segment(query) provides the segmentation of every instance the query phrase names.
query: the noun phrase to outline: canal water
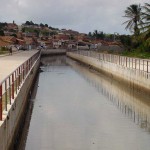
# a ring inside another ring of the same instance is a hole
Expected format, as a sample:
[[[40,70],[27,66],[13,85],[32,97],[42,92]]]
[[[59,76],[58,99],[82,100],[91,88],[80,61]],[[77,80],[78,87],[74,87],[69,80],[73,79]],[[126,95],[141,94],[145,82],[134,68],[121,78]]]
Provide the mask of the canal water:
[[[87,67],[64,56],[53,56],[51,57],[43,57],[41,61],[42,62],[41,71],[31,99],[32,105],[29,117],[27,121],[29,125],[25,125],[25,133],[22,139],[22,143],[19,149],[32,150],[150,150],[150,98],[129,88],[114,80],[92,70]]]

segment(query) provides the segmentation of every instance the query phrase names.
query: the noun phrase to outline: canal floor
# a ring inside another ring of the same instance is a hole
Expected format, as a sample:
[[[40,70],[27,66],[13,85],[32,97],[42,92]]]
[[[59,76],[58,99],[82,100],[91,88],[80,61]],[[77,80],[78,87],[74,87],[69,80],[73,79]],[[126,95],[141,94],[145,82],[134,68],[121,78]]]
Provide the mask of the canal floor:
[[[41,71],[39,75],[38,84],[35,88],[36,90],[31,100],[33,104],[33,108],[29,127],[27,130],[27,134],[23,140],[25,143],[22,149],[29,150],[149,150],[150,146],[150,98],[140,94],[141,93],[135,93],[133,89],[129,89],[129,87],[125,87],[121,84],[94,71],[78,63],[63,56],[53,56],[51,57],[43,57],[41,61],[42,61]]]

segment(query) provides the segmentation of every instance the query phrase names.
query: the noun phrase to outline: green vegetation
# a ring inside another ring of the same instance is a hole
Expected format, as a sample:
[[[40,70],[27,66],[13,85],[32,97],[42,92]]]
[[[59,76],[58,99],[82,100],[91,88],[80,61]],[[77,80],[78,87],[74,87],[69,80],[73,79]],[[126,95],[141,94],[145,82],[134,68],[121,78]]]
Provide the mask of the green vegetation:
[[[10,51],[7,50],[9,49],[5,47],[1,47],[0,50],[0,55],[5,54],[6,54]]]
[[[0,36],[4,36],[4,31],[3,31],[5,27],[7,24],[8,23],[1,23],[0,21]]]
[[[138,36],[140,32],[138,25],[140,22],[141,24],[141,6],[139,5],[134,4],[132,5],[131,5],[128,7],[127,8],[125,11],[125,16],[123,16],[129,19],[125,22],[123,23],[126,24],[127,24],[125,28],[125,29],[129,29],[130,31],[134,33],[135,36]]]
[[[120,41],[125,48],[125,50],[122,54],[122,52],[110,51],[103,51],[106,53],[110,53],[128,56],[131,57],[135,57],[146,58],[150,59],[150,4],[146,3],[145,2],[144,6],[133,4],[126,8],[124,17],[128,19],[122,24],[126,24],[125,29],[130,31],[131,33],[131,35],[119,35],[118,33],[110,34],[102,33],[104,32],[96,30],[93,32],[89,32],[88,36],[92,39],[99,39],[109,41]]]
[[[129,39],[122,42],[125,46],[127,48],[125,52],[124,51],[124,55],[136,57],[145,58],[150,58],[150,4],[146,3],[144,4],[146,5],[142,6],[134,4],[129,6],[125,11],[125,16],[123,16],[129,19],[123,24],[127,24],[125,28],[130,30],[133,35],[129,36]]]
[[[93,39],[97,39],[106,40],[114,40],[114,34],[107,34],[102,31],[94,30],[93,34],[92,32],[89,32],[88,36]],[[116,37],[117,37],[117,36],[116,35]]]
[[[143,51],[145,52],[141,52],[141,50],[133,50],[131,51],[125,51],[121,53],[121,55],[131,57],[136,57],[146,59],[150,59],[150,53],[148,52]]]

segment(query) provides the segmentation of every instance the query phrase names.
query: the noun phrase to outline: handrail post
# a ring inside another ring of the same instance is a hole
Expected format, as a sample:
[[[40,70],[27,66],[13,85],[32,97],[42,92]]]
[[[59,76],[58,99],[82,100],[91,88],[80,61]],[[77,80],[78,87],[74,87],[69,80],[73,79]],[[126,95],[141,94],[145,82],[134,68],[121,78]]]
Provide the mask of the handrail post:
[[[14,72],[12,75],[12,99],[14,99]],[[17,90],[17,89],[16,88],[16,90]]]
[[[2,83],[0,86],[0,121],[2,121]]]
[[[17,69],[15,72],[15,81],[14,79],[15,83],[16,93],[17,95],[17,89],[18,91],[17,87],[18,89],[17,84]]]
[[[5,81],[5,109],[7,112],[7,78]]]
[[[12,76],[9,76],[9,94],[10,106],[11,104],[11,81],[10,77]]]
[[[17,69],[17,79],[16,77],[17,83],[17,88],[19,91],[19,69]]]
[[[147,62],[147,73],[149,73],[148,67],[149,68],[148,64],[148,60]]]
[[[21,70],[19,66],[19,87],[21,84]]]
[[[24,70],[25,68],[23,63],[23,65],[23,81],[24,79]]]
[[[135,70],[137,68],[136,65],[137,62],[135,58]]]

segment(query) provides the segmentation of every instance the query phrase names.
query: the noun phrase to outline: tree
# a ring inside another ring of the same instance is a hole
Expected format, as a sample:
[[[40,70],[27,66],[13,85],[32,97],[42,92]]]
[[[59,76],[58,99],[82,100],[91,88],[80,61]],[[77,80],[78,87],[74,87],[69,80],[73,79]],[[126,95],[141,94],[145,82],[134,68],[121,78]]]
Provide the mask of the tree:
[[[5,35],[3,30],[0,30],[0,36],[4,36]]]
[[[98,37],[98,31],[96,30],[94,30],[93,35],[97,40]]]
[[[34,29],[34,31],[39,38],[40,31],[38,29]]]
[[[141,6],[136,4],[133,4],[128,7],[127,8],[125,11],[125,16],[122,16],[127,18],[130,19],[126,21],[122,24],[127,24],[125,28],[125,29],[129,29],[130,31],[134,33],[134,35],[137,35],[135,36],[139,35],[140,31],[138,25],[140,22],[141,24]]]
[[[22,28],[22,32],[25,32],[25,28]]]
[[[90,37],[92,37],[92,33],[90,31],[88,35]]]
[[[40,23],[40,27],[44,27],[44,24]]]
[[[132,39],[130,35],[120,35],[119,38],[120,42],[125,46],[123,47],[126,47],[129,51],[132,45]]]
[[[48,27],[48,24],[45,24],[45,27]]]
[[[26,23],[24,24],[29,25],[33,25],[35,24],[31,21],[26,21]]]
[[[13,36],[17,38],[17,35],[15,34],[10,35]]]
[[[30,25],[30,22],[28,21],[27,20],[25,24],[27,25]]]
[[[144,33],[144,37],[149,38],[150,36],[150,4],[146,3],[145,4],[142,8],[144,9],[144,12],[142,12],[142,20],[141,27],[142,25],[141,29]]]
[[[7,27],[7,25],[6,21],[5,23],[1,23],[0,21],[0,29],[3,29],[6,25]]]

